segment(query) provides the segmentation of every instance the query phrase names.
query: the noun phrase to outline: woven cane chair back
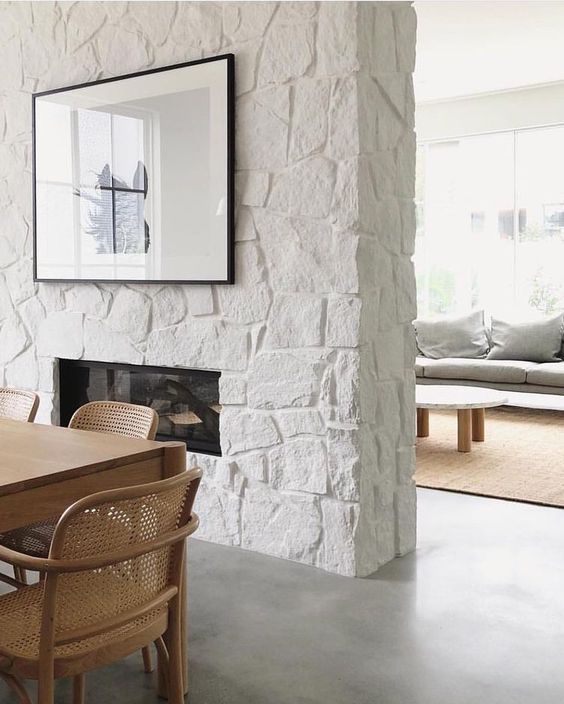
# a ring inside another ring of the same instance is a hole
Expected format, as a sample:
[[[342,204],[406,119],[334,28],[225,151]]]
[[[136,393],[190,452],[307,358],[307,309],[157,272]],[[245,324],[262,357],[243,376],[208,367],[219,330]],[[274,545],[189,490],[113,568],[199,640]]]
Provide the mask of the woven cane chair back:
[[[30,391],[7,388],[0,388],[0,418],[4,418],[27,422],[33,422],[36,414],[39,403],[38,395]]]
[[[83,560],[89,569],[59,574],[54,583],[51,574],[46,577],[46,589],[54,590],[55,642],[67,642],[67,648],[72,646],[70,635],[80,633],[80,639],[76,638],[76,648],[84,649],[84,639],[108,638],[108,630],[122,639],[164,614],[170,595],[179,588],[181,551],[185,535],[182,531],[191,519],[191,512],[201,475],[200,469],[194,469],[176,477],[140,487],[104,492],[78,502],[69,508],[60,520],[55,531],[49,557],[63,562]],[[116,562],[111,558],[120,555]],[[169,597],[161,599],[168,591]]]
[[[74,414],[69,423],[70,428],[120,435],[135,438],[154,440],[158,425],[158,415],[154,409],[144,406],[114,401],[94,401],[81,406]]]

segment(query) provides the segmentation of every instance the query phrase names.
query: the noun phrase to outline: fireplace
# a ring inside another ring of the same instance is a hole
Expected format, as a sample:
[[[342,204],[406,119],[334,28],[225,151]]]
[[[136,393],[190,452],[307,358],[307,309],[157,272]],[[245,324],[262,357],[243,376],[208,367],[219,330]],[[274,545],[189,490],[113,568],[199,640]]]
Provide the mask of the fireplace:
[[[149,406],[159,414],[157,439],[162,441],[179,440],[186,442],[189,450],[214,455],[221,455],[219,429],[219,413],[221,409],[219,402],[219,372],[179,368],[173,368],[79,360],[59,359],[60,425],[67,425],[74,411],[84,403],[97,400],[113,400]]]

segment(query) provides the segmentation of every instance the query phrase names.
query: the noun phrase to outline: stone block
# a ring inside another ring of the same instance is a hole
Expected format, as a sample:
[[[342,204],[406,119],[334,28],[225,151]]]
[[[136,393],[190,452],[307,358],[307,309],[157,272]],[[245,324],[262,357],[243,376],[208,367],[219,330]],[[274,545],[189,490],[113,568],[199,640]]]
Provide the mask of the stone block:
[[[322,340],[321,324],[324,300],[316,297],[293,294],[278,294],[274,300],[267,327],[266,346],[270,348],[296,348],[321,345]]]
[[[328,302],[327,311],[327,324],[326,345],[332,347],[354,347],[358,346],[360,339],[360,318],[362,303],[360,298],[331,297]]]
[[[402,230],[401,239],[401,247],[402,253],[412,256],[415,250],[416,217],[415,204],[412,199],[401,199],[399,202],[401,226]]]
[[[370,72],[373,76],[377,76],[388,73],[393,73],[397,69],[396,54],[395,33],[392,12],[391,8],[383,3],[372,3],[373,17],[372,34],[367,38],[372,49],[371,59],[369,67]]]
[[[50,393],[56,393],[58,388],[58,362],[53,358],[37,358],[36,363],[38,370],[38,382],[37,387],[39,391]]]
[[[413,200],[415,197],[415,177],[416,155],[416,148],[415,133],[411,130],[405,131],[398,145],[396,158],[397,160],[397,179],[396,194],[402,198]]]
[[[30,33],[23,39],[21,50],[22,52],[24,76],[31,78],[39,78],[47,71],[49,64],[49,53],[42,40],[34,33]]]
[[[12,301],[8,287],[4,276],[0,274],[0,321],[3,320],[11,315],[14,309]]]
[[[410,3],[397,3],[393,8],[395,22],[394,20],[398,70],[402,72],[413,73],[415,66],[415,41],[417,20],[414,8]]]
[[[327,452],[324,440],[307,438],[288,441],[270,451],[269,456],[271,485],[276,489],[287,491],[300,491],[319,494],[326,494],[328,486],[327,481]]]
[[[395,287],[397,292],[396,303],[396,318],[399,323],[411,323],[417,316],[417,300],[415,276],[413,263],[410,258],[405,256],[394,258],[394,271]]]
[[[331,96],[330,111],[329,146],[329,151],[332,158],[339,160],[350,158],[359,154],[361,147],[360,142],[358,112],[358,78],[354,75],[343,78],[339,78],[334,83]]]
[[[228,2],[222,4],[223,14],[223,29],[226,36],[233,42],[238,42],[256,38],[262,38],[276,8],[276,4],[267,2],[249,4],[248,2]]]
[[[212,287],[208,285],[199,285],[184,288],[187,294],[189,313],[193,316],[209,315],[213,314],[215,309],[213,295]]]
[[[102,26],[106,20],[106,14],[104,10],[104,6],[98,3],[90,2],[85,3],[74,3],[69,9],[66,20],[67,30],[67,43],[68,49],[72,54],[80,47],[93,38],[96,33]]]
[[[286,86],[257,92],[240,98],[237,105],[237,129],[238,141],[236,147],[236,153],[238,168],[244,169],[275,170],[285,167],[287,160],[288,126],[289,104],[289,90]]]
[[[217,3],[195,2],[182,2],[177,5],[177,12],[171,30],[172,40],[192,53],[200,52],[208,54],[213,54],[219,50],[221,42],[222,30],[222,16],[220,7]]]
[[[150,333],[147,340],[146,363],[164,366],[181,366],[206,369],[218,369],[228,371],[244,371],[247,365],[248,347],[248,336],[246,332],[236,327],[217,320],[201,320],[195,319],[176,326],[169,327],[162,330],[155,330]]]
[[[319,411],[315,410],[293,410],[289,411],[278,412],[276,417],[277,423],[284,438],[290,438],[302,435],[323,435],[325,432],[325,427],[323,419]]]
[[[416,522],[417,514],[416,503],[416,488],[414,483],[397,488],[394,497],[395,527],[395,555],[398,556],[404,555],[414,550],[416,546],[417,529]]]
[[[267,475],[266,458],[263,454],[255,453],[237,457],[237,465],[239,470],[246,478],[261,482],[266,481]]]
[[[358,520],[359,508],[358,504],[347,504],[327,498],[321,498],[321,506],[324,527],[320,551],[320,561],[319,566],[328,571],[342,575],[352,577],[356,575],[355,533],[356,524]]]
[[[334,418],[337,422],[352,423],[358,422],[360,418],[359,399],[359,373],[360,361],[358,351],[344,351],[337,354],[333,371],[335,382],[335,401]]]
[[[205,517],[198,530],[198,538],[232,546],[240,545],[240,529],[241,499],[232,492],[210,484],[206,481],[202,481],[195,502],[195,512]]]
[[[334,249],[335,275],[333,289],[338,293],[347,293],[351,294],[359,292],[359,267],[357,264],[358,251],[360,237],[352,232],[337,232],[334,238]]]
[[[272,210],[286,212],[295,216],[304,216],[316,218],[323,218],[329,215],[335,183],[336,173],[336,167],[333,162],[322,156],[315,156],[300,162],[281,174],[275,179],[269,201],[269,206]]]
[[[175,2],[160,1],[157,11],[154,5],[144,2],[138,2],[134,3],[130,6],[132,14],[139,26],[144,36],[148,38],[154,46],[161,46],[168,38],[177,6]]]
[[[270,283],[275,292],[314,292],[319,293],[330,292],[335,285],[336,268],[340,265],[334,260],[331,228],[324,223],[303,219],[294,219],[273,214],[266,210],[257,209],[254,213],[255,223],[260,238],[269,272]]]
[[[289,155],[291,161],[296,161],[323,149],[327,136],[327,120],[330,90],[330,85],[327,79],[316,80],[303,77],[294,87],[293,100],[293,114],[291,126],[291,135]]]
[[[357,33],[357,3],[349,2],[328,2],[319,4],[317,39],[317,74],[333,76],[346,74],[358,70],[359,66],[357,51],[358,44]]]
[[[253,217],[251,209],[244,207],[239,207],[237,211],[236,220],[236,225],[235,238],[237,242],[242,241],[250,241],[256,239],[257,235]]]
[[[33,350],[29,348],[7,364],[5,374],[6,384],[11,387],[33,390],[38,389],[38,367]]]
[[[312,19],[317,12],[318,3],[302,0],[295,2],[288,0],[279,5],[277,16],[278,21],[283,22],[299,22],[305,20]]]
[[[318,393],[322,366],[318,356],[297,352],[274,352],[261,354],[255,357],[249,369],[248,386],[248,403],[251,408],[266,409],[297,407],[306,407],[314,404]]]
[[[46,315],[45,309],[39,298],[36,296],[27,300],[20,305],[19,310],[20,315],[30,335],[31,339],[35,339],[37,335],[40,324],[45,319]],[[0,292],[0,302],[1,300],[1,290]]]
[[[152,319],[151,324],[153,329],[163,328],[178,323],[186,317],[187,309],[186,300],[182,288],[167,285],[156,292],[152,297]]]
[[[256,86],[258,55],[261,45],[261,40],[252,40],[231,46],[230,49],[236,54],[235,69],[235,87],[236,95],[239,96],[253,90]]]
[[[225,408],[220,415],[221,441],[223,453],[231,454],[270,447],[280,442],[280,436],[270,415],[231,408]]]
[[[146,43],[141,34],[107,23],[96,35],[96,44],[102,68],[106,74],[117,75],[137,71],[148,68],[150,61],[150,57]]]
[[[133,342],[138,342],[142,340],[146,337],[148,328],[151,306],[150,298],[135,290],[123,286],[118,289],[114,297],[113,301],[107,321],[108,326],[116,332],[120,332],[130,337]]]
[[[127,334],[114,329],[101,320],[87,317],[84,324],[84,355],[86,359],[120,363],[139,364],[143,363],[143,354],[133,343]]]
[[[283,558],[314,564],[317,556],[318,546],[322,533],[322,518],[319,503],[319,497],[311,495],[281,495],[264,485],[257,484],[247,489],[242,514],[242,547]]]
[[[265,204],[269,188],[269,172],[249,172],[245,174],[245,181],[241,198],[241,204],[249,206],[257,206],[261,207]]]
[[[111,297],[108,291],[99,288],[93,284],[74,284],[64,295],[64,302],[65,310],[84,313],[86,315],[96,316],[101,318],[107,315]]]
[[[37,355],[45,357],[54,357],[72,359],[77,359],[81,357],[84,349],[83,334],[83,314],[78,312],[54,312],[48,314],[46,318],[40,323],[37,335]],[[4,346],[0,343],[0,350]]]
[[[16,306],[36,294],[36,286],[33,281],[32,266],[32,262],[27,259],[20,259],[19,261],[8,268],[4,271],[6,282],[13,302]]]
[[[358,224],[360,208],[359,203],[359,184],[360,178],[358,157],[340,161],[337,168],[331,213],[332,220],[341,228],[346,229],[355,228]]]
[[[284,83],[290,80],[298,78],[304,75],[312,63],[314,54],[314,23],[287,24],[275,21],[265,39],[259,68],[258,79],[259,86]]]
[[[327,428],[328,469],[330,484],[334,498],[343,501],[353,501],[358,502],[360,498],[360,486],[362,465],[360,444],[357,431],[345,429]]]
[[[401,447],[396,450],[397,476],[397,483],[400,485],[410,485],[412,482],[416,464],[415,449],[415,445],[410,445],[405,447]]]
[[[59,421],[59,409],[54,394],[50,394],[42,392],[38,392],[40,401],[35,421],[36,424],[56,425]]]
[[[266,320],[271,301],[271,296],[269,287],[264,281],[253,285],[246,285],[236,284],[232,286],[218,288],[218,294],[220,306],[223,314],[227,319],[231,319],[239,323],[246,324],[254,323]]]
[[[222,374],[219,380],[219,393],[220,403],[223,405],[242,405],[246,403],[246,379],[240,376]]]

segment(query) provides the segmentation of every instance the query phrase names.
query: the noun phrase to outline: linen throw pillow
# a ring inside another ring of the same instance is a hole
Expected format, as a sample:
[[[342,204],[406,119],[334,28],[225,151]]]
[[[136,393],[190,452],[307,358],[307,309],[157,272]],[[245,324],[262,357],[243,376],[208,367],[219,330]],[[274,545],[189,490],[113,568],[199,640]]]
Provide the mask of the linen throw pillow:
[[[518,322],[512,322],[492,317],[491,328],[491,335],[492,345],[487,359],[522,360],[541,363],[561,361],[560,353],[561,353],[564,322],[563,314],[561,313],[556,316],[546,319]]]
[[[418,348],[425,357],[436,359],[448,357],[473,358],[484,358],[487,354],[489,347],[489,343],[484,323],[484,313],[481,309],[464,316],[428,320],[419,319],[414,322]]]

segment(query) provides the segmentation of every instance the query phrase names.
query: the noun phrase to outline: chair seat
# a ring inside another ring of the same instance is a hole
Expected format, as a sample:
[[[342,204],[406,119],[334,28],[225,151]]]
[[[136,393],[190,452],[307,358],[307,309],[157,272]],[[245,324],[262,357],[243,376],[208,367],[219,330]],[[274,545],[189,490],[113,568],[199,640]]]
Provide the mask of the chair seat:
[[[15,551],[19,553],[41,558],[48,558],[50,547],[57,521],[57,519],[53,519],[48,519],[15,529],[0,535],[0,545]]]
[[[39,656],[43,591],[43,583],[24,587],[0,596],[0,670],[9,671],[13,665],[17,670],[17,660],[37,661]],[[167,610],[165,606],[117,628],[77,641],[55,647],[55,660],[81,658],[91,652],[110,647],[115,642],[124,642],[129,636],[133,636],[158,622],[159,626],[157,630],[162,631],[166,628]],[[99,611],[98,603],[103,600],[107,603],[112,597],[112,591],[107,591],[103,594],[71,594],[67,603],[62,603],[60,607],[74,611],[80,606],[86,617]],[[131,652],[139,647],[136,642],[132,647]]]

